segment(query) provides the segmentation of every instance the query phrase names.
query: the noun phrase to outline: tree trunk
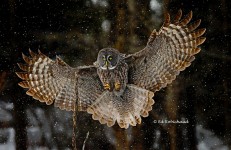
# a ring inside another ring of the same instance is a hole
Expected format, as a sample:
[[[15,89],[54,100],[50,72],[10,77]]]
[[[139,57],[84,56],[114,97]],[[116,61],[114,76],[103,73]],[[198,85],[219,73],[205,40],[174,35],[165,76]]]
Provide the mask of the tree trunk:
[[[19,95],[13,94],[14,108],[14,128],[16,132],[15,137],[16,145],[16,149],[19,150],[26,150],[27,148],[27,135],[26,124],[27,126],[26,116],[25,105],[24,105],[27,100],[25,97],[25,95],[18,99]],[[19,93],[22,91],[18,89],[18,87],[17,86],[15,91],[18,91],[15,93]]]
[[[115,149],[118,150],[129,150],[129,142],[127,136],[126,129],[123,129],[118,126],[119,125],[115,125],[114,124],[113,129],[115,133],[116,140]]]
[[[171,121],[176,121],[178,118],[178,108],[179,94],[180,90],[178,80],[176,80],[170,85],[172,86],[168,86],[166,93],[166,100],[165,107],[165,111],[168,117],[168,120]],[[175,150],[178,149],[177,146],[177,124],[173,123],[169,123],[168,125],[167,123],[167,132],[169,133],[170,147],[171,150]]]

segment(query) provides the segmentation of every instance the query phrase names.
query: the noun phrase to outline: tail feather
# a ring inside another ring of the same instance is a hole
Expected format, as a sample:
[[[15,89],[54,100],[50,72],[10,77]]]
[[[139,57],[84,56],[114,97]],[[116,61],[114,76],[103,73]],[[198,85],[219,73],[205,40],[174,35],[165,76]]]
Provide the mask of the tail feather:
[[[88,113],[92,114],[92,118],[95,120],[99,120],[101,124],[107,124],[109,127],[114,125],[116,121],[121,128],[127,128],[130,126],[128,125],[136,126],[136,124],[140,124],[141,122],[141,115],[142,117],[146,117],[148,116],[148,112],[152,109],[152,105],[154,104],[154,100],[152,98],[154,95],[154,93],[145,89],[143,89],[134,85],[128,84],[122,96],[117,96],[115,93],[107,91],[102,94],[87,110]]]

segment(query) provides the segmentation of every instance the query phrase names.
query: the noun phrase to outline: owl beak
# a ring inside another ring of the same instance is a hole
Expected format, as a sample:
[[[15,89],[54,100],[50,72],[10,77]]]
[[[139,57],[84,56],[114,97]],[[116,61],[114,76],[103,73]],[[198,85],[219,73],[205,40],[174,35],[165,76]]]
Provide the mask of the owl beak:
[[[105,63],[105,65],[108,69],[108,61],[106,59]]]

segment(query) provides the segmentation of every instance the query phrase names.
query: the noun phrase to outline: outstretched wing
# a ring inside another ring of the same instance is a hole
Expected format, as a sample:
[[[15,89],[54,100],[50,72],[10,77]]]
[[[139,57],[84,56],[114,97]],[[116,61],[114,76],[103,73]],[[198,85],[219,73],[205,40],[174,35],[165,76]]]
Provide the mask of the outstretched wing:
[[[130,61],[129,66],[129,82],[154,92],[159,90],[167,85],[173,81],[179,73],[189,66],[194,59],[194,55],[200,52],[200,48],[197,47],[202,44],[205,40],[205,38],[200,36],[204,35],[205,29],[200,29],[194,30],[199,26],[201,21],[199,20],[192,23],[188,24],[192,18],[192,12],[185,16],[185,18],[181,19],[182,14],[182,10],[179,10],[174,20],[170,22],[170,16],[168,14],[164,23],[159,32],[153,31],[150,36],[146,47],[142,50],[136,53],[129,56],[128,57]]]
[[[62,60],[58,56],[55,61],[54,61],[46,56],[40,52],[36,54],[30,51],[31,59],[23,54],[23,58],[27,64],[17,64],[23,72],[18,72],[16,73],[23,81],[18,84],[22,87],[29,89],[26,94],[41,102],[44,102],[48,105],[52,104],[53,102],[56,107],[70,111],[75,109],[76,101],[78,97],[78,110],[85,111],[88,106],[98,97],[98,94],[101,94],[103,89],[99,79],[97,75],[96,69],[92,66],[84,66],[77,68],[73,68],[68,65]]]

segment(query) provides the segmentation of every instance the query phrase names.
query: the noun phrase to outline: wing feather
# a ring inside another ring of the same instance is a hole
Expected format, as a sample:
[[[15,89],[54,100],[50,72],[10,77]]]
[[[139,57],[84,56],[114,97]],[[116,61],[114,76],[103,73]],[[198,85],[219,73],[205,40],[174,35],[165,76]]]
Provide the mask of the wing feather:
[[[182,12],[180,9],[171,23],[169,14],[166,15],[166,19],[163,25],[159,31],[154,30],[151,34],[148,41],[147,46],[142,50],[134,54],[128,56],[129,60],[133,59],[129,62],[129,83],[131,83],[154,92],[157,91],[171,83],[181,71],[183,71],[186,67],[190,66],[191,62],[195,59],[194,55],[198,53],[201,49],[197,47],[204,42],[206,38],[201,36],[205,33],[206,28],[198,29],[197,28],[200,24],[201,20],[196,21],[190,24],[189,24],[192,18],[192,10],[182,19]]]
[[[175,16],[173,23],[173,24],[177,24],[180,20],[182,16],[182,10],[180,9]]]
[[[45,102],[48,106],[53,103],[58,108],[70,111],[75,109],[76,102],[78,97],[78,110],[82,111],[86,111],[87,107],[92,104],[92,102],[96,100],[103,90],[100,80],[97,75],[96,67],[92,66],[83,66],[76,68],[72,68],[64,62],[61,58],[57,57],[55,61],[49,58],[38,50],[38,54],[34,53],[33,51],[29,50],[31,57],[21,54],[26,64],[17,63],[19,67],[23,72],[16,72],[17,76],[23,80],[18,84],[24,88],[28,88],[26,94],[41,102]]]

